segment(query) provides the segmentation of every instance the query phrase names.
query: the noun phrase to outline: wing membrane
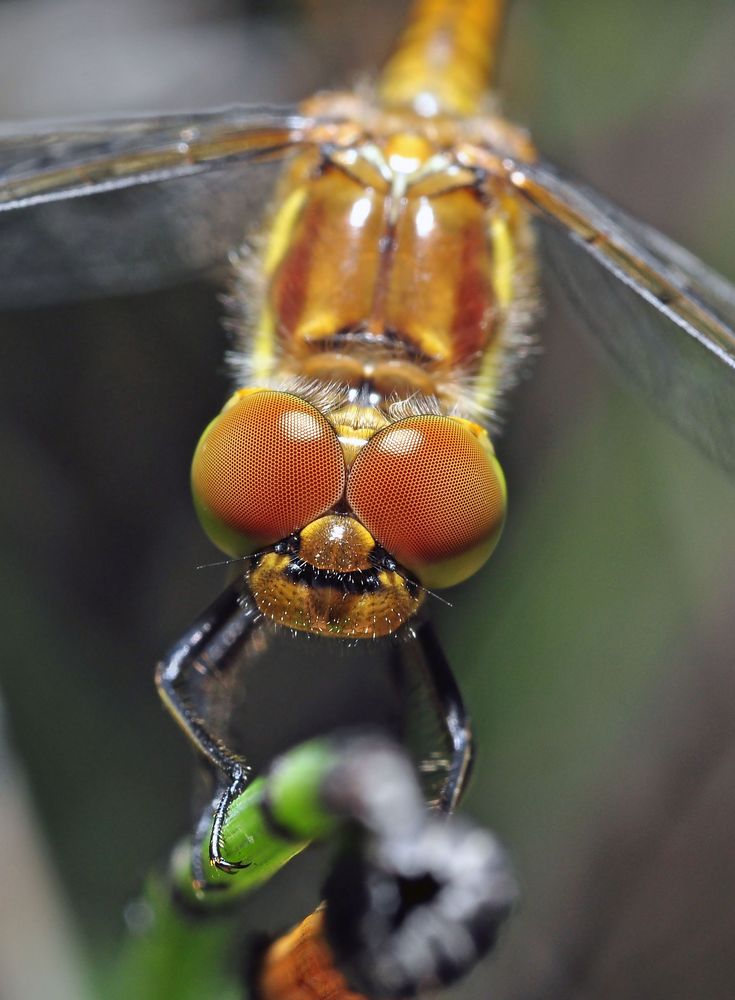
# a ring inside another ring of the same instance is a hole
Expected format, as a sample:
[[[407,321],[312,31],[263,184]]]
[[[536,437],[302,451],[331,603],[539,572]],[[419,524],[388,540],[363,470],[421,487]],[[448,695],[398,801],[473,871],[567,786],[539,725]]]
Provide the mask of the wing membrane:
[[[509,171],[509,180],[536,210],[541,222],[541,240],[548,266],[609,357],[634,382],[641,387],[662,414],[730,472],[735,472],[735,288],[674,242],[633,219],[599,195],[565,179],[558,171],[544,164],[522,164]]]
[[[214,267],[227,261],[228,253],[256,228],[278,174],[278,161],[264,164],[238,164],[161,183],[140,185],[90,197],[46,203],[15,212],[0,213],[0,308],[20,308],[144,291],[164,287],[208,272],[218,277]]]
[[[328,137],[331,124],[286,112],[233,107],[219,111],[95,122],[0,127],[0,307],[19,307],[154,288],[190,277],[225,259],[229,250],[240,243],[257,222],[281,160],[292,149]]]
[[[282,111],[233,107],[191,115],[177,114],[137,119],[122,119],[99,123],[74,123],[41,127],[27,126],[15,133],[7,125],[0,133],[0,210],[7,211],[53,200],[58,200],[189,175],[232,161],[262,160],[280,156],[286,149],[315,140],[319,130],[316,120]]]

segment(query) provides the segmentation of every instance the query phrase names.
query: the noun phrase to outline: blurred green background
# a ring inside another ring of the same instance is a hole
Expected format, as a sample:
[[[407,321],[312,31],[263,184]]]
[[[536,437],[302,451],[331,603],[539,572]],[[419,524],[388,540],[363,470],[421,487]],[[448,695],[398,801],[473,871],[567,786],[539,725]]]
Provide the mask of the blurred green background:
[[[563,305],[550,293],[538,335],[543,351],[514,395],[506,432],[499,444],[512,501],[506,537],[482,576],[452,593],[453,608],[437,607],[437,621],[475,722],[480,753],[466,809],[499,832],[513,851],[524,900],[497,958],[448,995],[458,998],[729,998],[735,995],[735,752],[735,618],[735,493],[732,483],[670,431],[597,362]],[[0,979],[6,999],[81,996],[75,975],[107,976],[124,932],[123,909],[189,821],[190,753],[159,705],[151,681],[154,660],[222,586],[219,570],[194,571],[215,556],[200,534],[188,497],[188,463],[199,433],[226,393],[217,287],[204,281],[138,296],[0,315],[0,442],[3,473],[0,569],[3,602],[0,683],[10,741],[29,788],[29,834],[46,860],[4,846],[5,894],[0,906]],[[528,125],[544,153],[735,278],[735,84],[732,73],[735,9],[728,0],[621,0],[615,4],[519,2],[513,5],[500,75],[507,115]],[[59,0],[0,4],[0,119],[207,106],[234,101],[286,101],[363,76],[384,57],[406,5],[389,2],[238,3],[233,0]],[[259,895],[250,923],[278,926],[279,888]],[[3,782],[3,820],[12,826],[17,799],[9,775]]]

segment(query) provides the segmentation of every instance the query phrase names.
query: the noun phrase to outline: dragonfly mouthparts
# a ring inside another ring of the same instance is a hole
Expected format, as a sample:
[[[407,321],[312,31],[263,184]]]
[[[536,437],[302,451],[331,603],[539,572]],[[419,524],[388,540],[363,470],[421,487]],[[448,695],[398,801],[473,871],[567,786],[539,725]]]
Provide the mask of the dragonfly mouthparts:
[[[352,516],[333,513],[318,519],[258,559],[248,572],[248,581],[253,597],[262,613],[278,623],[297,630],[349,638],[382,636],[394,632],[419,609],[425,595],[409,576],[398,572],[396,564],[375,541],[365,527]]]

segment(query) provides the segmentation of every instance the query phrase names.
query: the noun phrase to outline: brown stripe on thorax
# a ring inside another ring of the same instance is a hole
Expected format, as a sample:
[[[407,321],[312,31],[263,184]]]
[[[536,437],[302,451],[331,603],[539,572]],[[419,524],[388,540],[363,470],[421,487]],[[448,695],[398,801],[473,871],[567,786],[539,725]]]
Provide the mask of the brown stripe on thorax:
[[[440,151],[419,135],[390,137],[354,151],[310,152],[298,156],[281,184],[271,245],[267,255],[271,262],[267,277],[265,314],[283,356],[305,362],[317,352],[343,347],[346,353],[360,336],[365,354],[371,344],[396,357],[446,374],[456,367],[471,373],[492,341],[496,299],[493,286],[493,252],[486,205],[477,190],[474,173],[438,158]],[[406,150],[421,149],[426,169],[404,179],[387,167],[403,139]]]

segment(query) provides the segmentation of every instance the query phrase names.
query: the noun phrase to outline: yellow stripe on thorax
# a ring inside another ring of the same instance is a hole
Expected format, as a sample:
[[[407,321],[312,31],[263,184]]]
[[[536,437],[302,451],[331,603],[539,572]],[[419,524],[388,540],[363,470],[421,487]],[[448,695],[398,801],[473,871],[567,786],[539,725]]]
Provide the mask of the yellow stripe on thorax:
[[[474,382],[473,394],[478,407],[482,409],[488,407],[499,391],[498,379],[500,368],[499,353],[507,348],[503,341],[503,331],[509,311],[514,302],[516,291],[515,285],[517,244],[511,220],[505,213],[492,215],[489,221],[489,230],[493,251],[493,283],[497,308],[496,323],[499,334],[489,346]]]
[[[293,230],[308,193],[306,186],[299,185],[288,193],[274,215],[268,236],[262,264],[264,276],[267,282],[272,276],[289,248]],[[251,354],[251,373],[255,384],[266,384],[269,376],[272,372],[276,353],[275,334],[275,321],[266,297],[252,341]]]

